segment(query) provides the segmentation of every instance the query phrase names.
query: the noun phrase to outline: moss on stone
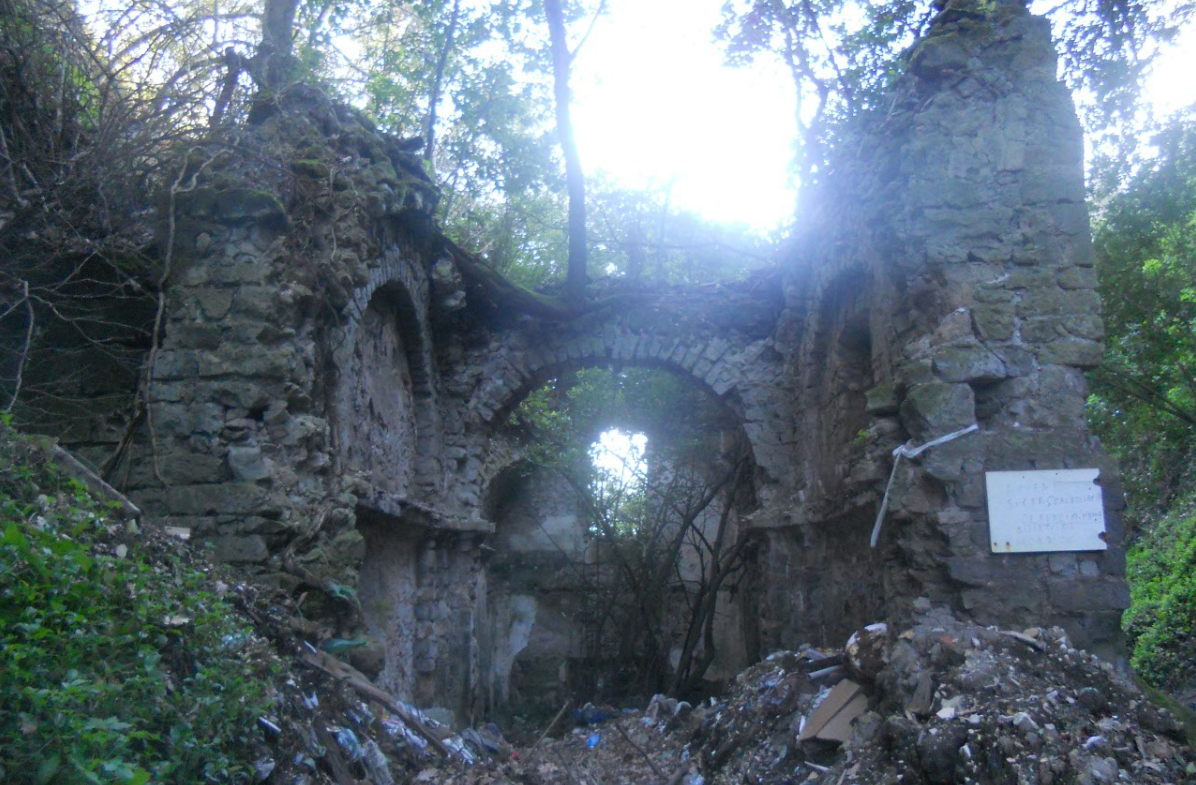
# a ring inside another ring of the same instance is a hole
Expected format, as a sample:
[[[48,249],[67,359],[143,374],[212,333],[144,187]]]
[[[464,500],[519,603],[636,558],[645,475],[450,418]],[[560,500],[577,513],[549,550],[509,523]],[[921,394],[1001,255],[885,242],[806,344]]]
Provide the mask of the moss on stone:
[[[292,161],[291,168],[296,174],[310,178],[318,181],[327,180],[330,175],[330,168],[326,163],[320,160],[311,158],[305,158]]]

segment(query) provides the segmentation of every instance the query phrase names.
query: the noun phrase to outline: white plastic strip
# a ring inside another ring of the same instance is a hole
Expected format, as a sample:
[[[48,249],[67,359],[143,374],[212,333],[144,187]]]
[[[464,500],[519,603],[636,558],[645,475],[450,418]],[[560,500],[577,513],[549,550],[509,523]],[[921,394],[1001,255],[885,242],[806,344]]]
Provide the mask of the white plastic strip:
[[[929,448],[943,444],[970,433],[979,430],[979,425],[974,423],[966,428],[958,430],[936,438],[918,447],[911,447],[912,440],[907,442],[893,450],[894,461],[890,477],[883,496],[881,506],[871,534],[870,543],[870,548],[876,548],[878,543],[883,521],[889,502],[890,494],[901,458],[915,458]]]

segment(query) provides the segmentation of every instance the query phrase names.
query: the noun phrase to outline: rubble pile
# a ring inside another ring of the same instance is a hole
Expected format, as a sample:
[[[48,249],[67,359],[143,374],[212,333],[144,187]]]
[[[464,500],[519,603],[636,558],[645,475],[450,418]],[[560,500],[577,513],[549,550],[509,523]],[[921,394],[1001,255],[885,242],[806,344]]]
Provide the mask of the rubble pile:
[[[1196,782],[1196,754],[1185,742],[1182,725],[1107,664],[1071,647],[1065,633],[1058,628],[1009,631],[960,623],[947,613],[927,610],[912,629],[893,636],[879,624],[855,636],[843,654],[831,657],[816,651],[777,654],[742,674],[730,699],[707,709],[687,748],[698,757],[711,783],[864,783],[886,785],[892,783],[1038,785],[1130,783],[1146,784]]]
[[[926,608],[912,628],[899,633],[878,623],[856,633],[842,651],[779,652],[741,673],[725,700],[709,700],[698,706],[657,695],[645,711],[590,707],[561,715],[528,746],[512,747],[492,723],[456,733],[382,692],[329,653],[308,649],[297,657],[306,666],[280,718],[265,718],[278,726],[277,771],[261,770],[263,781],[293,783],[425,783],[433,785],[769,785],[788,783],[902,785],[1104,785],[1111,782],[1156,785],[1196,782],[1196,752],[1185,742],[1183,726],[1108,664],[1072,647],[1061,629],[1004,630],[961,623],[946,612]]]

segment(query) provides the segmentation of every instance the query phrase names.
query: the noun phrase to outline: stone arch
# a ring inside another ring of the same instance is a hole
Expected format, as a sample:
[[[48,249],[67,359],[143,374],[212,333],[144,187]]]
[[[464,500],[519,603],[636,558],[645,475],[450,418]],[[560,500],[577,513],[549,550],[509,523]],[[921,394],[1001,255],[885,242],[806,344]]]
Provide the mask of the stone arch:
[[[638,330],[614,320],[564,332],[531,331],[505,336],[505,340],[492,341],[485,351],[470,359],[476,375],[465,392],[463,440],[470,440],[470,432],[492,433],[528,393],[563,371],[597,366],[633,366],[659,369],[678,375],[711,395],[734,413],[746,435],[759,476],[758,489],[763,501],[778,494],[777,484],[787,478],[794,439],[792,408],[786,406],[788,385],[782,365],[783,359],[767,339],[752,339],[727,331]]]
[[[418,498],[427,502],[435,501],[442,489],[440,420],[431,339],[428,333],[427,284],[411,265],[398,255],[374,269],[367,284],[356,291],[348,310],[349,318],[333,350],[337,374],[334,403],[338,451],[344,469],[362,473],[377,493],[404,499]]]
[[[813,318],[807,326],[807,356],[805,388],[815,392],[801,421],[801,429],[811,446],[810,459],[804,462],[807,474],[806,485],[811,503],[822,508],[832,500],[856,498],[872,478],[859,476],[857,461],[863,455],[862,442],[871,421],[866,400],[867,393],[875,384],[872,363],[872,335],[869,311],[872,299],[866,270],[850,267],[834,276],[822,291]],[[810,511],[818,517],[838,514],[838,510],[828,508]]]
[[[577,351],[574,356],[548,362],[521,377],[523,381],[486,425],[495,436],[489,443],[492,457],[480,471],[480,515],[494,524],[486,559],[487,635],[482,647],[487,694],[484,699],[493,709],[533,712],[552,708],[572,690],[588,691],[610,663],[594,655],[599,651],[581,591],[567,582],[573,568],[598,570],[602,554],[586,536],[584,509],[574,510],[574,521],[564,520],[559,511],[578,499],[563,480],[552,498],[552,479],[536,475],[513,451],[502,448],[504,417],[525,395],[564,370],[613,365],[649,368],[677,375],[730,415],[724,421],[740,443],[750,445],[741,400],[736,396],[717,396],[703,378],[650,354],[646,358],[617,361],[604,353]],[[726,675],[751,660],[755,650],[739,643],[752,621],[744,606],[747,595],[733,593],[728,585],[719,590],[716,637],[720,655],[709,675]],[[736,502],[730,536],[751,526],[749,515],[763,507],[757,481],[742,489],[741,501]],[[681,552],[681,569],[702,570],[700,557],[687,548]],[[720,515],[712,508],[701,526],[717,526]],[[573,566],[560,562],[569,555]]]

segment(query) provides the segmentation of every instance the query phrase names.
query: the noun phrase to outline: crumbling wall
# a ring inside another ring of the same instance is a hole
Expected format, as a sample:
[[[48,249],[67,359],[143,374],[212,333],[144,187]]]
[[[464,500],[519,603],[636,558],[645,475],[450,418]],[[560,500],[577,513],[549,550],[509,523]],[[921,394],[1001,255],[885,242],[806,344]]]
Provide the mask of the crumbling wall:
[[[197,150],[165,205],[170,267],[161,343],[152,349],[147,411],[115,477],[155,518],[190,531],[257,580],[306,597],[300,630],[312,640],[367,640],[345,656],[408,698],[470,717],[478,711],[498,671],[509,684],[521,653],[511,641],[532,635],[545,598],[492,585],[502,560],[483,566],[484,542],[495,530],[484,500],[495,479],[519,454],[502,430],[505,416],[527,391],[563,370],[600,364],[637,364],[676,372],[717,397],[735,414],[752,449],[757,510],[740,522],[756,540],[744,651],[763,652],[805,641],[834,641],[877,616],[905,619],[919,596],[985,624],[1062,624],[1079,644],[1117,655],[1119,612],[1127,604],[1116,477],[1083,423],[1084,371],[1100,360],[1102,337],[1083,188],[1081,130],[1056,70],[1048,26],[1012,0],[951,4],[907,58],[908,71],[810,194],[782,273],[714,287],[615,292],[605,307],[565,323],[481,310],[456,266],[459,252],[433,224],[436,195],[417,157],[355,113],[302,86],[284,90],[237,146]],[[986,470],[1101,467],[1110,549],[1099,553],[993,554],[983,481]],[[105,410],[92,426],[63,428],[96,453],[120,441],[121,425]],[[980,429],[902,463],[890,480],[894,449],[974,425]],[[868,542],[886,487],[891,498],[876,550]],[[527,509],[523,526],[552,512]]]
[[[504,471],[490,492],[489,507],[496,526],[486,563],[486,653],[484,657],[487,708],[494,714],[552,714],[572,692],[583,651],[587,574],[586,518],[580,499],[564,478],[551,470],[526,464],[517,464]]]
[[[886,613],[904,619],[914,598],[924,596],[988,624],[1060,623],[1083,645],[1115,655],[1119,648],[1118,616],[1127,603],[1115,472],[1086,428],[1082,410],[1086,395],[1083,371],[1100,361],[1102,335],[1083,187],[1081,130],[1065,88],[1058,82],[1049,26],[1015,1],[992,4],[952,3],[913,51],[883,115],[867,119],[851,149],[810,197],[787,291],[796,319],[812,319],[849,284],[868,315],[871,376],[865,398],[868,423],[856,439],[842,427],[837,445],[807,439],[822,452],[802,455],[804,501],[811,518],[793,541],[802,541],[818,562],[806,566],[848,576],[869,564],[867,537],[893,462],[890,450],[908,439],[916,445],[974,424],[980,429],[904,463],[893,477],[890,504],[880,540]],[[1110,550],[1090,553],[997,554],[989,547],[985,471],[1092,467],[1101,467]],[[817,352],[819,342],[810,335],[788,359],[803,380],[802,403],[817,413],[839,376],[810,374],[806,364],[845,363]],[[817,543],[836,536],[845,520],[856,520],[852,546],[828,563]],[[856,455],[836,470],[850,479],[830,495],[823,456]],[[858,399],[830,415],[851,425]],[[793,604],[785,617],[808,620],[809,608]]]

